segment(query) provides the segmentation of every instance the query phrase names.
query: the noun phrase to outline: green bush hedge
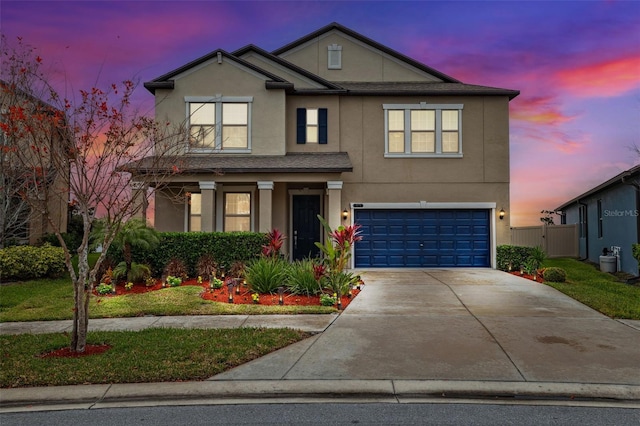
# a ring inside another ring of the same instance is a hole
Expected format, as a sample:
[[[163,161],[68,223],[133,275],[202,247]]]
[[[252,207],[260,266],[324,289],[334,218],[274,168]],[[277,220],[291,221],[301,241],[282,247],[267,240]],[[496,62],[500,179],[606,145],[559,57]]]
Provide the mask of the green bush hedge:
[[[557,267],[549,267],[544,270],[543,277],[544,281],[553,282],[566,282],[566,273],[564,269]]]
[[[638,262],[640,265],[640,244],[632,244],[632,254],[633,256]]]
[[[16,246],[5,248],[0,250],[0,277],[3,281],[12,280],[24,280],[48,277],[52,278],[60,276],[64,273],[66,269],[64,253],[63,249],[46,244],[40,247],[28,246]]]
[[[513,270],[519,270],[520,266],[525,264],[528,258],[531,257],[536,249],[535,247],[529,247],[506,245],[502,245],[497,247],[496,259],[497,263],[497,269],[504,271],[508,271],[511,264]]]
[[[228,270],[235,261],[247,262],[259,256],[263,246],[267,242],[265,234],[252,232],[215,232],[211,233],[205,232],[176,232],[159,234],[160,242],[156,248],[146,253],[133,252],[133,261],[150,265],[152,274],[157,277],[161,275],[164,268],[171,258],[177,258],[183,261],[187,267],[189,276],[194,278],[197,274],[197,263],[200,257],[206,254],[212,255],[219,267],[223,267]],[[114,252],[114,258],[121,260],[119,254]],[[113,254],[110,248],[109,255]]]

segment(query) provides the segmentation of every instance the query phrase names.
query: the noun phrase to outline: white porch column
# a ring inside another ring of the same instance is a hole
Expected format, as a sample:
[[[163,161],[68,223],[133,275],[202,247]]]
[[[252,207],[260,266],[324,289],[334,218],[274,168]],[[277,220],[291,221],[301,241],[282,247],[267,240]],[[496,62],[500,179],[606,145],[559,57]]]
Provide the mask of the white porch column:
[[[259,191],[259,222],[258,231],[264,233],[271,231],[272,227],[272,194],[274,187],[274,181],[258,181],[257,184]]]
[[[138,210],[132,217],[136,218],[140,218],[146,222],[146,217],[148,205],[148,201],[146,195],[147,186],[144,182],[136,181],[131,181],[130,184],[132,195],[133,203],[132,208]]]
[[[216,182],[212,181],[200,181],[199,185],[201,192],[201,231],[206,232],[215,232],[215,224],[214,220],[215,214],[215,200]]]
[[[343,185],[343,181],[327,181],[327,189],[328,201],[327,212],[328,216],[326,220],[333,231],[335,229],[341,225],[341,192]]]

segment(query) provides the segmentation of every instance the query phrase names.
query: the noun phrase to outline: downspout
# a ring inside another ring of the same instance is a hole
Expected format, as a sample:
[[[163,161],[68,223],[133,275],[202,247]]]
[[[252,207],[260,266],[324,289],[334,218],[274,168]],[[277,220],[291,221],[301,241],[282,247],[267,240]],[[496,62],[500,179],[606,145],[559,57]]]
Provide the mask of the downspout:
[[[626,175],[621,178],[622,183],[628,185],[633,186],[635,190],[636,212],[636,216],[637,224],[636,228],[637,234],[636,241],[640,243],[640,184],[633,180],[628,179],[630,175]]]
[[[580,206],[584,206],[585,207],[583,221],[584,219],[584,232],[585,244],[586,254],[585,259],[589,259],[589,235],[588,228],[589,230],[588,223],[589,225],[588,218],[588,205],[578,200],[577,202]]]
[[[629,180],[630,174],[622,176],[621,181],[623,183],[634,187],[635,191],[635,195],[636,207],[635,211],[637,224],[636,225],[636,233],[637,231],[636,241],[640,244],[640,185],[637,181]],[[636,281],[634,280],[640,277],[636,277],[632,280]]]

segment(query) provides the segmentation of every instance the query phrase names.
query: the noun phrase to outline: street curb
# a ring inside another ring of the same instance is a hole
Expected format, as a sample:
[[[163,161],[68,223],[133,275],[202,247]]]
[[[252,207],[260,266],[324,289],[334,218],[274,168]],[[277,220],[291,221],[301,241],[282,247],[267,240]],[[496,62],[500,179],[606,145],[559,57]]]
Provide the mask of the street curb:
[[[237,381],[219,381],[91,385],[4,389],[0,389],[0,412],[72,409],[89,409],[125,406],[216,404],[240,400],[258,400],[303,399],[317,402],[342,400],[387,402],[392,403],[409,402],[416,399],[495,399],[512,400],[517,399],[571,401],[583,400],[633,403],[640,404],[640,385],[627,385],[572,383],[417,380],[257,380]]]

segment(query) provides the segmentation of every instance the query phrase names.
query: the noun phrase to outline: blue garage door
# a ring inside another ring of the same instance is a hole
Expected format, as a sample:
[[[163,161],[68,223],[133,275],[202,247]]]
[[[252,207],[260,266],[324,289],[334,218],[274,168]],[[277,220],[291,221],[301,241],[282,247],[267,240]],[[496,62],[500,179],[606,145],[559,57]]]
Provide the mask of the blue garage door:
[[[355,244],[355,267],[490,267],[490,211],[485,209],[401,210],[355,210],[355,222],[362,226],[362,240]]]

